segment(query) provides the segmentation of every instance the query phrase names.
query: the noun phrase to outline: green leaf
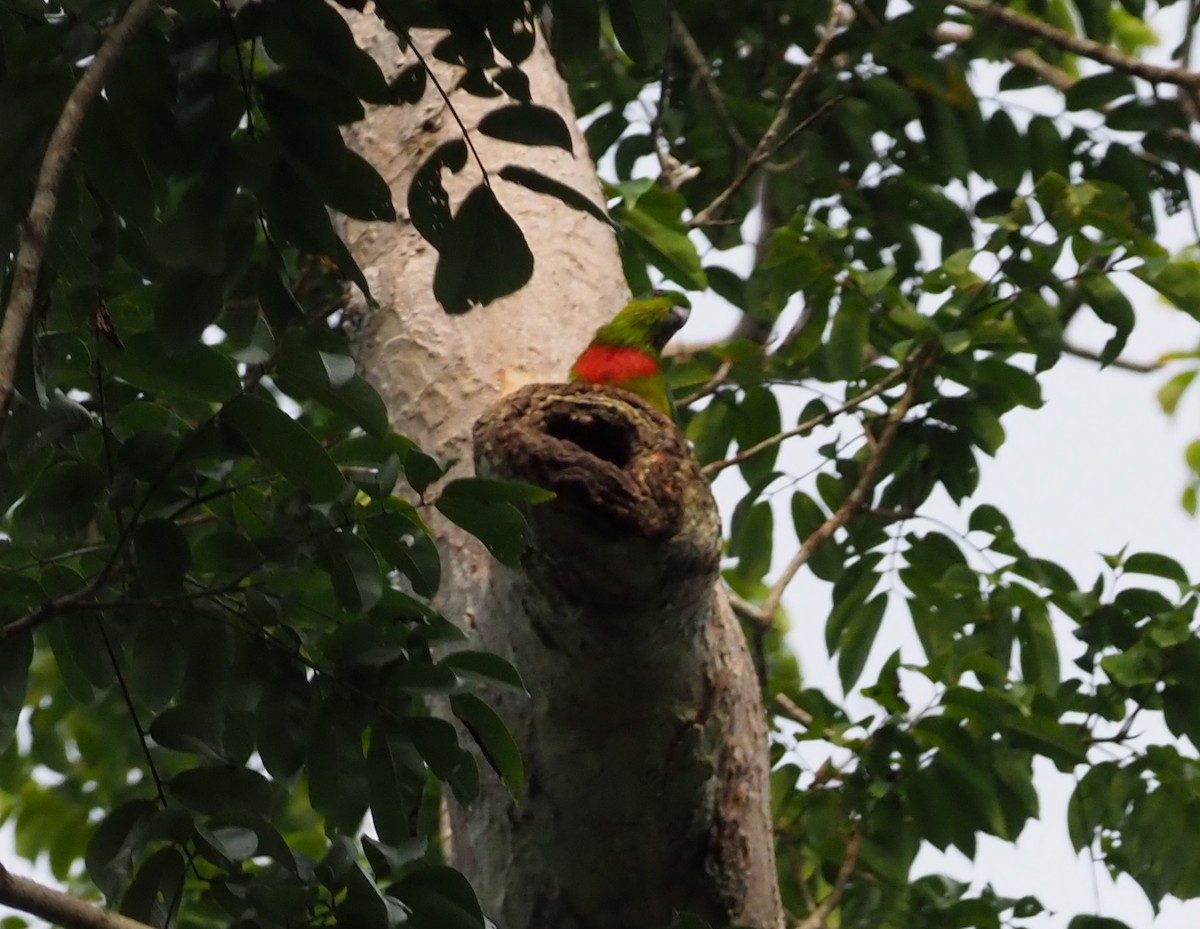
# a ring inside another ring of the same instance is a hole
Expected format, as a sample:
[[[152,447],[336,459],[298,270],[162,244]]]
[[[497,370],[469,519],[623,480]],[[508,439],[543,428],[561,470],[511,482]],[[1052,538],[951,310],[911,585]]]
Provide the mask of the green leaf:
[[[194,704],[172,706],[166,709],[151,723],[150,734],[157,744],[165,748],[201,755],[211,761],[227,762],[222,744],[223,714],[214,711],[213,707]]]
[[[529,538],[529,527],[514,502],[549,499],[548,492],[529,486],[477,478],[466,478],[453,481],[444,487],[435,505],[445,517],[480,540],[497,560],[510,567],[518,567]]]
[[[1175,375],[1159,389],[1157,397],[1163,412],[1169,415],[1173,415],[1183,394],[1192,383],[1200,372],[1200,370],[1187,370]]]
[[[501,107],[490,111],[478,123],[478,130],[488,136],[523,145],[547,145],[561,148],[573,154],[573,145],[570,130],[560,114],[548,108],[531,104],[518,104]]]
[[[211,826],[199,824],[196,829],[202,852],[206,858],[221,867],[230,869],[236,863],[241,863],[253,857],[258,850],[259,840],[256,831],[241,825]]]
[[[299,770],[304,761],[306,745],[306,727],[309,705],[309,684],[300,672],[281,674],[265,692],[256,709],[255,720],[255,744],[265,770],[277,779],[288,779]]]
[[[144,390],[169,396],[218,403],[228,400],[239,393],[241,386],[236,370],[228,358],[217,350],[205,345],[195,344],[179,352],[168,353],[160,341],[151,333],[136,333],[125,337],[125,351],[113,353],[108,362],[113,373],[122,380]]]
[[[411,717],[402,721],[399,728],[411,738],[419,753],[435,776],[449,785],[459,803],[470,804],[479,794],[479,774],[473,757],[460,747],[454,727],[443,720],[430,718]]]
[[[635,181],[620,188],[625,197],[613,210],[614,219],[620,224],[631,243],[642,249],[648,260],[662,271],[665,276],[689,290],[705,290],[707,283],[699,255],[682,218],[682,212],[686,204],[681,195],[655,186],[643,189]]]
[[[222,309],[224,296],[221,280],[194,268],[190,268],[173,273],[161,286],[155,308],[155,332],[169,352],[184,350],[198,341],[206,329],[215,322]]]
[[[398,882],[394,888],[395,896],[411,908],[411,920],[415,929],[484,929],[485,921],[478,901],[467,879],[454,869],[443,866],[432,866],[415,871]]]
[[[389,929],[392,924],[390,917],[395,905],[394,900],[389,906],[389,900],[356,862],[351,869],[346,880],[346,891],[345,896],[336,907],[336,917],[338,924],[359,926],[365,929]]]
[[[122,898],[120,910],[122,914],[147,925],[159,927],[167,926],[174,915],[178,892],[186,873],[186,864],[180,853],[174,846],[158,849],[140,865],[131,885]]]
[[[142,797],[121,804],[107,812],[91,836],[84,859],[88,874],[97,887],[110,899],[118,899],[132,877],[134,863],[139,857],[147,837],[146,826],[158,811],[155,803]]]
[[[477,304],[486,305],[501,297],[514,293],[528,282],[533,272],[533,256],[519,227],[502,207],[490,187],[478,186],[469,193],[451,222],[444,237],[434,277],[434,294],[447,313],[464,313]]]
[[[652,67],[661,60],[666,51],[671,30],[668,19],[668,8],[659,4],[639,2],[635,0],[608,0],[608,10],[613,29],[622,48],[634,62],[643,67]]]
[[[1129,300],[1105,275],[1085,275],[1080,280],[1080,286],[1086,297],[1088,303],[1099,318],[1114,327],[1115,332],[1103,348],[1100,356],[1102,364],[1108,364],[1115,360],[1123,349],[1135,322],[1135,312]]]
[[[335,893],[343,889],[350,874],[356,863],[357,849],[353,840],[346,835],[338,835],[333,837],[327,852],[315,866],[314,874],[325,888]]]
[[[1003,190],[1014,191],[1019,187],[1028,163],[1026,141],[1005,109],[999,108],[988,120],[984,135],[983,170]]]
[[[351,832],[357,829],[368,807],[369,790],[367,764],[362,741],[362,725],[357,713],[342,700],[326,699],[313,713],[309,722],[306,759],[309,783],[309,798],[313,809],[324,815],[329,827],[344,832]]]
[[[275,405],[251,396],[239,396],[224,406],[221,415],[223,421],[237,429],[260,457],[275,467],[287,480],[310,493],[317,501],[328,501],[338,496],[346,487],[345,479],[325,450],[307,430]]]
[[[438,550],[426,527],[414,513],[400,511],[384,513],[365,522],[369,538],[381,556],[408,578],[414,592],[423,597],[432,597],[439,589],[441,568]]]
[[[1136,573],[1162,577],[1175,582],[1180,586],[1181,590],[1190,587],[1190,582],[1185,570],[1179,562],[1168,556],[1156,553],[1144,552],[1131,555],[1125,560],[1123,567],[1126,573]]]
[[[888,599],[886,593],[881,593],[854,610],[847,623],[839,644],[838,665],[839,678],[844,692],[849,693],[861,675],[882,622]]]
[[[1116,99],[1136,93],[1136,88],[1132,80],[1127,74],[1115,71],[1107,71],[1085,77],[1075,82],[1065,91],[1064,101],[1068,110],[1097,109]]]
[[[378,560],[372,548],[358,536],[346,531],[341,531],[332,535],[327,541],[325,551],[335,594],[342,607],[351,612],[367,612],[379,602],[383,591],[383,579]]]
[[[524,694],[528,693],[518,672],[509,662],[499,656],[489,652],[466,650],[450,652],[438,663],[453,670],[457,676],[483,683],[497,684],[505,688]]]
[[[959,398],[952,398],[938,401],[931,406],[929,415],[954,427],[966,436],[972,443],[989,455],[994,455],[1005,440],[1005,432],[996,414],[978,401]]]
[[[300,338],[290,337],[285,340],[284,350],[279,361],[277,381],[284,391],[291,393],[292,386],[298,387],[302,393],[316,400],[330,410],[344,416],[373,437],[382,438],[388,434],[388,419],[386,406],[373,386],[355,372],[354,360],[344,355],[332,355],[301,343]]]
[[[6,635],[0,648],[0,753],[4,752],[13,739],[19,715],[25,704],[28,682],[28,675],[33,653],[33,638],[31,633],[17,633]]]
[[[146,593],[153,597],[161,597],[182,592],[191,561],[191,554],[188,542],[181,529],[172,521],[165,519],[151,519],[139,524],[134,532],[133,547],[138,577]]]
[[[199,574],[240,575],[247,573],[263,562],[263,555],[256,545],[240,532],[227,529],[218,529],[197,539],[191,550],[192,567]]]
[[[1067,929],[1131,929],[1126,923],[1118,919],[1093,915],[1079,915],[1072,918],[1068,924]]]
[[[105,489],[105,482],[102,472],[94,465],[71,461],[61,461],[40,473],[29,488],[13,516],[13,524],[18,533],[41,534],[56,536],[71,535],[84,529],[95,516]]]
[[[368,789],[373,821],[381,839],[391,844],[403,842],[411,838],[415,816],[420,803],[426,780],[425,764],[411,740],[392,723],[380,723],[373,726],[367,758]]]
[[[1066,176],[1070,174],[1067,148],[1053,120],[1043,116],[1036,116],[1028,122],[1027,135],[1029,145],[1031,170],[1035,184],[1040,183],[1043,176],[1049,173]]]
[[[782,423],[778,400],[773,392],[763,386],[748,387],[742,401],[739,405],[735,428],[739,451],[752,447],[767,439],[778,435],[782,430]],[[741,463],[739,468],[748,485],[754,486],[767,479],[774,467],[778,452],[778,445],[766,449]]]
[[[464,724],[491,767],[510,792],[516,792],[524,782],[524,767],[518,747],[500,717],[484,702],[472,694],[457,694],[450,697],[451,709]]]
[[[1016,630],[1021,649],[1021,667],[1025,682],[1048,695],[1055,694],[1059,685],[1061,669],[1057,641],[1049,619],[1044,611],[1022,610],[1018,618]]]
[[[739,589],[748,589],[761,581],[770,568],[773,538],[773,515],[770,505],[765,502],[758,502],[747,508],[740,504],[731,527],[727,555],[737,559],[734,575]]]
[[[555,3],[554,14],[555,26],[550,32],[550,43],[556,58],[562,61],[590,60],[595,58],[600,48],[600,4],[589,2]]]
[[[242,767],[221,764],[198,767],[185,770],[174,776],[168,786],[168,793],[185,808],[207,814],[217,814],[238,812],[261,814],[274,809],[276,798],[271,783],[259,773]]]
[[[870,311],[865,301],[845,294],[834,318],[826,353],[829,375],[835,379],[848,379],[858,375],[864,363],[864,352],[868,339],[870,323]]]

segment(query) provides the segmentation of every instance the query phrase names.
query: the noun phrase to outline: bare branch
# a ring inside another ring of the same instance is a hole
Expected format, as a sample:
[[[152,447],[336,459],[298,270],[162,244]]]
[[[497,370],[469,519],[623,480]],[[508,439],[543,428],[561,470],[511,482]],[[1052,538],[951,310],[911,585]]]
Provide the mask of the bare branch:
[[[758,612],[765,622],[770,622],[779,606],[786,589],[800,569],[812,556],[820,545],[830,537],[860,510],[874,486],[883,463],[904,418],[914,401],[921,381],[936,357],[936,349],[926,348],[916,356],[907,390],[891,413],[881,435],[876,442],[855,486],[846,499],[831,516],[807,537],[771,589]]]
[[[702,473],[709,478],[727,468],[741,463],[768,449],[779,445],[790,438],[804,434],[812,429],[833,421],[836,417],[857,407],[867,400],[881,393],[903,376],[905,369],[902,365],[890,372],[869,388],[838,407],[801,423],[795,427],[770,437],[754,445],[740,451],[735,455],[723,461],[709,463],[702,468]]]
[[[694,392],[676,401],[676,406],[681,408],[687,407],[701,399],[715,393],[720,386],[725,383],[733,367],[733,362],[729,360],[724,360],[710,379]]]
[[[832,0],[824,31],[811,56],[789,86],[772,121],[738,173],[726,188],[691,220],[690,225],[697,227],[705,225],[738,193],[753,176],[760,166],[777,151],[781,143],[779,139],[796,98],[821,63],[837,31],[841,0]]]
[[[1180,67],[1166,67],[1147,62],[1122,53],[1112,47],[1089,39],[1076,36],[1047,23],[988,0],[954,0],[955,5],[978,16],[988,18],[1010,28],[1048,42],[1059,48],[1100,63],[1127,74],[1155,83],[1167,83],[1190,89],[1200,88],[1200,73]]]
[[[801,922],[796,925],[795,929],[818,929],[824,925],[826,919],[841,899],[851,876],[853,875],[860,848],[861,838],[861,829],[856,828],[848,841],[843,860],[830,892]]]
[[[671,11],[671,26],[673,35],[685,60],[693,69],[696,79],[704,89],[712,105],[718,121],[735,147],[742,153],[750,153],[750,146],[737,127],[729,111],[722,93],[714,78],[709,64],[700,48],[677,12]]]
[[[1117,358],[1107,362],[1107,366],[1138,373],[1150,373],[1160,370],[1163,366],[1162,361],[1150,362],[1141,362],[1133,361]],[[1100,363],[1104,363],[1099,353],[1083,347],[1067,344],[1062,347],[1065,354],[1083,359]]]
[[[153,929],[145,924],[87,902],[29,879],[14,875],[0,863],[0,903],[26,913],[40,917],[53,924],[71,929]]]
[[[1026,68],[1037,74],[1044,82],[1062,92],[1066,91],[1076,83],[1076,79],[1067,72],[1051,64],[1030,49],[1020,49],[1009,53],[1008,59],[1013,63]],[[945,23],[934,29],[934,37],[938,42],[961,45],[968,42],[974,37],[974,30],[969,26],[957,23]]]
[[[69,95],[49,140],[40,168],[32,202],[21,230],[9,300],[0,329],[0,436],[6,425],[14,391],[14,379],[20,347],[31,316],[39,277],[57,204],[58,193],[80,129],[89,108],[135,33],[157,9],[157,0],[134,0],[108,33],[90,65]]]

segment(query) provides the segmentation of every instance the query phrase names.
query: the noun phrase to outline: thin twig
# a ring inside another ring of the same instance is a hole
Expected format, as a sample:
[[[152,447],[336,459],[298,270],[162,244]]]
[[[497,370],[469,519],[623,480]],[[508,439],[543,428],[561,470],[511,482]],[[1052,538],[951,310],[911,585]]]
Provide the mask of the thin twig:
[[[1051,64],[1030,49],[1018,49],[1009,53],[1007,57],[1011,62],[1034,72],[1046,83],[1062,92],[1066,92],[1076,83],[1076,79],[1066,71]],[[972,40],[976,31],[970,26],[959,23],[943,23],[934,30],[933,36],[936,41],[948,44],[963,45]],[[1102,110],[1108,108],[1106,104],[1096,108]]]
[[[733,361],[726,359],[721,364],[709,380],[694,392],[676,401],[676,407],[685,408],[704,398],[713,394],[726,382],[733,368]]]
[[[691,220],[690,225],[699,227],[707,224],[745,185],[753,176],[760,166],[778,150],[778,141],[796,98],[818,67],[836,34],[841,0],[832,0],[824,31],[810,57],[789,86],[772,121],[738,173],[726,188]]]
[[[673,11],[671,15],[671,23],[672,33],[686,62],[691,66],[699,83],[703,88],[711,103],[718,122],[725,131],[731,142],[739,152],[745,154],[751,152],[751,147],[739,130],[728,109],[724,96],[715,79],[708,61],[678,13]]]
[[[1166,67],[1147,62],[1122,53],[1111,46],[1074,35],[1047,23],[988,0],[954,0],[955,5],[978,16],[986,17],[1010,28],[1049,42],[1061,49],[1109,66],[1116,70],[1155,83],[1167,83],[1191,89],[1200,88],[1200,73],[1179,67]]]
[[[79,132],[91,103],[96,97],[133,36],[157,9],[157,0],[133,0],[121,18],[109,31],[88,68],[68,96],[46,147],[29,211],[21,230],[9,300],[0,329],[0,436],[7,422],[15,386],[14,379],[20,349],[32,312],[37,285],[56,209],[59,190]]]
[[[771,622],[787,588],[800,569],[812,556],[820,545],[832,536],[861,508],[873,489],[884,460],[908,411],[912,405],[924,376],[936,357],[935,348],[926,348],[917,355],[906,392],[895,406],[861,473],[858,481],[846,499],[831,516],[807,537],[771,589],[758,611],[763,623]]]
[[[1152,373],[1159,370],[1163,367],[1163,362],[1140,362],[1117,358],[1107,362],[1107,366],[1138,373]],[[1065,354],[1091,361],[1103,363],[1100,354],[1089,349],[1069,344],[1065,344],[1062,349]]]
[[[153,929],[147,925],[122,915],[100,907],[27,878],[17,876],[0,864],[0,904],[44,919],[52,924],[75,929]]]
[[[848,882],[854,872],[861,844],[861,828],[855,828],[847,844],[845,854],[834,883],[830,891],[803,921],[796,925],[794,929],[817,929],[824,925],[826,919],[841,900]]]
[[[395,31],[404,36],[412,53],[434,86],[458,126],[463,138],[480,170],[484,185],[491,189],[490,175],[475,147],[471,136],[434,71],[415,44],[409,31],[390,14],[384,6],[377,5],[375,9],[376,15],[382,19]]]
[[[903,376],[906,369],[902,366],[894,369],[869,388],[838,407],[803,422],[795,427],[767,438],[754,445],[742,450],[728,459],[703,466],[702,473],[705,477],[710,477],[729,467],[735,466],[753,457],[762,452],[778,445],[790,438],[802,435],[820,426],[828,423],[844,413],[854,409],[867,400],[881,393]]]
[[[99,600],[92,599],[94,594],[110,579],[115,559],[110,559],[109,565],[83,587],[45,602],[37,608],[0,627],[0,643],[13,636],[31,631],[57,617],[81,612],[126,609],[163,609],[227,593],[240,588],[244,580],[255,570],[261,567],[262,563],[257,564],[234,579],[218,587],[201,589],[193,592],[169,595],[164,597]]]

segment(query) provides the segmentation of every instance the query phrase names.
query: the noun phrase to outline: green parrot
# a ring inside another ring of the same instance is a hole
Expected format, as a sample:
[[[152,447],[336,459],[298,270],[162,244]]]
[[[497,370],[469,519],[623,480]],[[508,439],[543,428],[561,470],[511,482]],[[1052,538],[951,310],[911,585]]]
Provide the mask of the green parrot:
[[[570,380],[617,387],[641,396],[666,415],[675,417],[661,364],[661,351],[670,338],[687,322],[691,307],[687,297],[676,291],[656,290],[629,303],[612,320],[598,329],[591,342],[573,364],[570,371]]]

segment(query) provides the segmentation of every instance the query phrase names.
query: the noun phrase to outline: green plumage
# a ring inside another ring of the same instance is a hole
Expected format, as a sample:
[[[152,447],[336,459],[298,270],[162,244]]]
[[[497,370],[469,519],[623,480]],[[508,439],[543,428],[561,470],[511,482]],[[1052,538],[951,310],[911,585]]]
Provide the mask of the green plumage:
[[[670,339],[687,321],[690,309],[690,303],[685,295],[674,291],[657,290],[646,296],[634,299],[623,308],[613,320],[599,328],[594,335],[593,343],[616,346],[630,346],[650,350],[658,355]]]
[[[597,330],[592,341],[571,367],[571,379],[596,384],[615,386],[642,396],[663,412],[674,417],[674,412],[661,366],[661,352],[666,343],[686,323],[691,305],[684,295],[673,291],[654,291],[648,296],[636,299],[627,304],[614,319]]]

